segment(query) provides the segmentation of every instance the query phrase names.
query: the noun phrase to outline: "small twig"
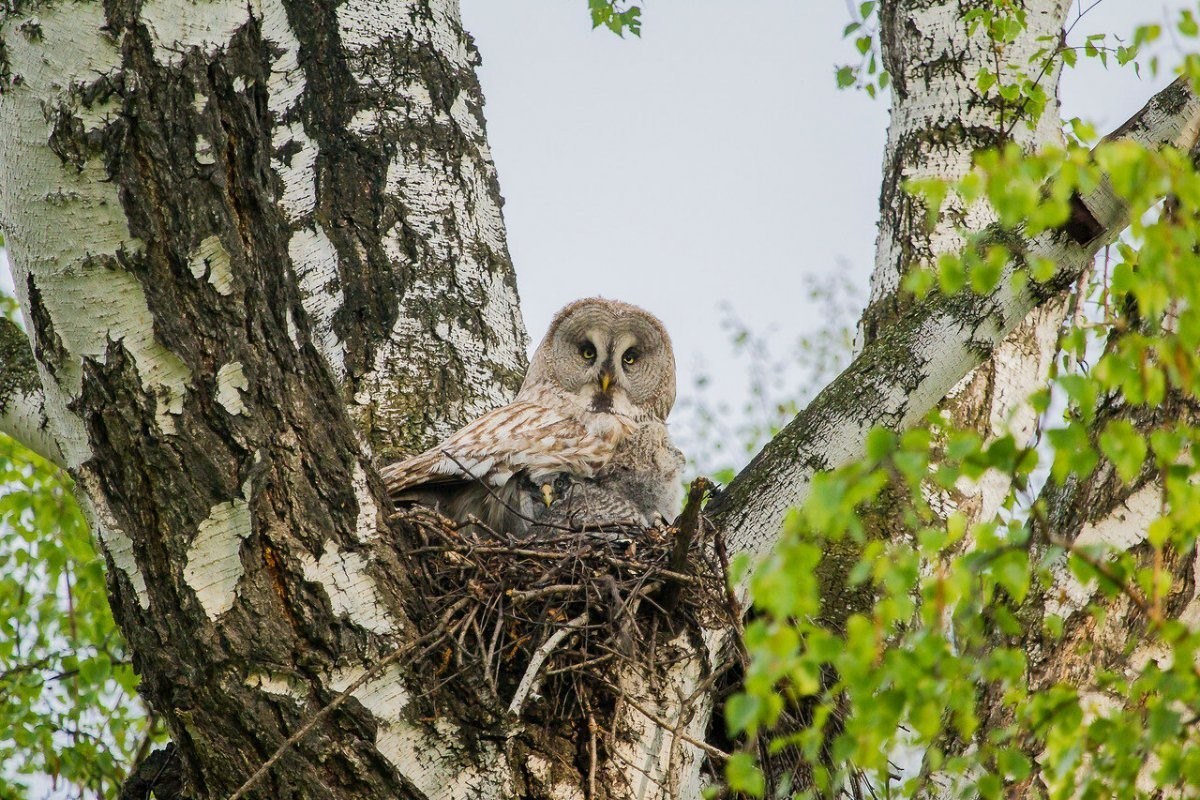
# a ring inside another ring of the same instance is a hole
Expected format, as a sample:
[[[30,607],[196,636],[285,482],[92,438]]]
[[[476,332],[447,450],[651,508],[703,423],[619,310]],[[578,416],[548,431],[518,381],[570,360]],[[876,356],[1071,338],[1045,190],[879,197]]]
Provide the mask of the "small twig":
[[[589,763],[589,767],[586,800],[595,800],[596,795],[595,778],[598,760],[596,735],[597,727],[591,704],[586,692],[579,685],[577,679],[573,684],[582,707],[587,716]]]
[[[150,711],[147,716],[145,728],[143,734],[128,770],[128,775],[135,775],[145,758],[149,755],[152,745],[158,718],[154,712]]]
[[[496,620],[490,640],[485,653],[484,668],[488,673],[493,687],[498,686],[501,665],[495,656],[503,631],[505,619],[503,597],[499,596],[497,605]],[[495,695],[499,697],[499,689],[494,689]]]
[[[730,578],[730,564],[723,531],[717,529],[714,538],[714,546],[721,566],[726,600],[728,607],[731,623],[736,633],[735,643],[744,667],[748,665],[749,661],[748,655],[745,649],[744,638],[745,633],[743,624],[744,612],[733,588]]]
[[[591,799],[596,797],[596,792],[595,779],[598,759],[596,735],[597,725],[593,714],[589,708],[588,714],[589,749],[588,796]]]
[[[458,646],[454,651],[454,658],[456,665],[460,670],[464,668],[463,659],[463,654],[469,652],[466,646],[466,639],[471,630],[471,627],[477,616],[480,607],[476,606],[471,608],[463,618],[456,623],[458,629],[458,633],[456,641]]]
[[[608,652],[596,657],[580,662],[566,666],[548,670],[545,671],[544,676],[551,676],[571,672],[579,672],[589,667],[595,666],[610,660],[617,655],[613,652]]]
[[[1162,618],[1139,590],[1130,585],[1111,569],[1108,564],[1080,548],[1073,542],[1069,542],[1051,533],[1051,526],[1044,513],[1035,505],[1032,511],[1046,541],[1053,546],[1060,548],[1089,566],[1101,577],[1123,594],[1156,625],[1161,625]]]
[[[515,602],[531,600],[553,595],[578,593],[586,590],[587,586],[579,584],[557,584],[537,589],[525,590],[511,589],[505,592],[506,596]]]
[[[1047,533],[1047,539],[1052,545],[1060,547],[1087,565],[1115,588],[1123,594],[1142,612],[1153,622],[1162,623],[1162,617],[1140,591],[1126,582],[1103,561],[1094,557],[1074,544]]]
[[[690,710],[683,702],[682,693],[676,685],[675,689],[680,705],[676,723],[671,732],[671,743],[668,750],[667,765],[667,773],[669,777],[669,789],[671,797],[679,797],[679,776],[675,769],[675,762],[679,754],[681,738],[684,726],[691,720],[692,714],[688,714],[686,723],[684,712]]]
[[[688,553],[701,525],[701,510],[705,498],[714,487],[711,481],[703,477],[697,477],[692,483],[689,489],[685,507],[673,526],[677,530],[668,564],[669,570],[682,574],[687,568]],[[682,584],[670,579],[663,588],[658,603],[668,613],[675,609],[682,591]]]
[[[585,612],[567,623],[552,634],[534,653],[509,705],[509,713],[515,716],[519,716],[520,712],[538,677],[538,672],[541,666],[563,639],[587,623],[589,615]]]

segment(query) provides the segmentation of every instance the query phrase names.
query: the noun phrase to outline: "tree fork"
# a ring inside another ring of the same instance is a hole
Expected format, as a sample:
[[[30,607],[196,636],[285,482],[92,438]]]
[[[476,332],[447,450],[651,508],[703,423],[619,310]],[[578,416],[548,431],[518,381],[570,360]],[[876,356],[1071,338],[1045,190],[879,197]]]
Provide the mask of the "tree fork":
[[[862,456],[866,433],[877,424],[901,430],[924,417],[971,369],[983,362],[1032,309],[1067,292],[1100,249],[1115,238],[1128,224],[1129,210],[1105,182],[1078,201],[1098,223],[1098,236],[1077,242],[1067,230],[1050,231],[1028,240],[992,227],[982,239],[1006,245],[1016,256],[1010,259],[995,291],[982,295],[966,291],[949,297],[936,291],[903,315],[886,333],[871,344],[754,458],[709,508],[711,516],[729,532],[731,549],[762,555],[774,542],[787,509],[799,505],[805,498],[812,477],[817,471],[833,469]],[[1129,139],[1149,147],[1173,146],[1191,152],[1200,133],[1200,101],[1182,77],[1154,96],[1147,105],[1111,134],[1109,140]],[[1045,283],[1030,282],[1014,291],[1010,278],[1026,258],[1043,257],[1059,265],[1055,274]]]

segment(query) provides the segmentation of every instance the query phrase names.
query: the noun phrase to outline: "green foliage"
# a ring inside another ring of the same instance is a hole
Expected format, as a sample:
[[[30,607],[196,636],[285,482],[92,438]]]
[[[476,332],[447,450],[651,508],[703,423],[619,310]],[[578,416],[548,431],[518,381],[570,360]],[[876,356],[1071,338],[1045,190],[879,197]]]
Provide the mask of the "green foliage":
[[[631,5],[620,0],[588,0],[589,7],[593,28],[603,26],[612,32],[622,37],[626,31],[640,37],[641,27],[641,7],[637,5]]]
[[[890,86],[890,75],[882,67],[881,53],[879,49],[878,22],[879,3],[875,0],[867,0],[851,5],[851,20],[843,30],[843,38],[852,39],[859,59],[858,63],[838,66],[835,71],[835,79],[839,88],[859,88],[873,98]]]
[[[1073,120],[1066,145],[1029,155],[1012,145],[978,155],[975,171],[953,184],[930,182],[908,187],[923,196],[931,225],[945,208],[964,209],[985,201],[995,211],[1001,231],[910,273],[904,286],[914,293],[992,292],[1006,280],[1021,285],[1053,279],[1057,264],[1024,259],[1016,242],[1065,224],[1073,194],[1087,194],[1104,174],[1133,211],[1130,228],[1077,293],[1048,387],[1030,400],[1042,419],[1042,436],[1026,447],[1002,430],[985,439],[935,413],[913,431],[871,431],[862,460],[814,477],[806,502],[789,515],[779,547],[747,574],[755,612],[743,638],[748,655],[744,685],[723,710],[728,731],[743,743],[727,767],[727,787],[746,796],[791,795],[778,765],[803,763],[812,777],[801,796],[826,797],[866,782],[883,796],[1007,797],[1043,792],[1053,799],[1200,795],[1200,633],[1177,617],[1194,590],[1193,566],[1200,523],[1200,268],[1200,175],[1186,152],[1149,150],[1128,142],[1095,143],[1090,125]],[[1133,549],[1102,540],[1079,544],[1059,538],[1064,509],[1052,505],[1058,489],[1112,476],[1113,492],[1136,490],[1154,472],[1163,490],[1161,508]],[[1140,48],[1162,32],[1146,25],[1123,44],[1092,36],[1077,48],[1051,43],[1030,65],[980,75],[978,86],[1023,119],[1035,121],[1046,101],[1038,78],[1050,57],[1072,64],[1077,55],[1135,64]],[[1025,26],[1020,5],[1002,2],[969,12],[967,23],[1002,51]],[[943,512],[965,489],[984,481],[1010,488],[994,515],[976,518]],[[1030,659],[1047,657],[1069,647],[1084,666],[1073,674],[1036,675]],[[1094,589],[1077,611],[1061,602],[1069,580]],[[1200,35],[1195,15],[1185,11],[1175,24],[1177,38]],[[862,35],[874,8],[863,8],[847,35]],[[915,753],[917,762],[897,777],[894,757]],[[1197,82],[1200,59],[1187,57],[1181,69]],[[886,536],[878,523],[884,507],[889,510]],[[838,80],[855,83],[866,65]],[[1092,647],[1112,648],[1104,657],[1092,657]],[[1113,641],[1091,641],[1103,629]]]
[[[103,565],[66,480],[58,470],[6,436],[0,435],[0,732],[0,798],[23,798],[31,787],[55,786],[79,797],[116,798],[123,776],[148,735],[149,722],[136,693],[137,683],[107,601]],[[11,298],[0,296],[0,311],[11,318],[15,305]]]
[[[764,741],[766,747],[794,746],[814,768],[815,791],[823,797],[859,773],[898,796],[914,796],[947,779],[966,795],[1003,796],[1028,776],[1037,758],[1053,797],[1096,796],[1139,797],[1136,781],[1145,763],[1164,765],[1156,777],[1193,795],[1200,787],[1200,774],[1183,766],[1200,764],[1200,733],[1185,727],[1183,710],[1200,704],[1200,678],[1194,666],[1200,635],[1178,623],[1150,623],[1144,644],[1161,647],[1166,656],[1149,662],[1133,677],[1110,675],[1102,688],[1113,706],[1097,708],[1078,687],[1066,681],[1043,688],[1027,685],[1026,645],[1048,647],[1061,632],[1061,619],[1047,620],[1046,630],[1026,631],[1025,621],[1055,584],[1054,565],[1068,557],[1065,545],[1027,522],[1047,513],[1036,503],[1024,518],[1010,513],[968,526],[960,514],[941,521],[928,501],[990,471],[1009,475],[1015,487],[1025,486],[1040,460],[1037,449],[1017,448],[1010,436],[983,445],[973,432],[951,431],[932,419],[927,427],[899,436],[880,430],[872,433],[867,460],[816,477],[809,500],[789,518],[782,543],[751,577],[757,618],[746,627],[745,645],[751,657],[742,692],[728,702],[724,716],[731,732]],[[1144,598],[1163,598],[1171,590],[1170,575],[1161,568],[1162,552],[1190,553],[1199,530],[1191,468],[1175,484],[1187,506],[1169,502],[1151,540],[1157,558],[1146,567],[1128,553],[1071,551],[1068,562],[1082,582],[1099,582],[1105,594],[1138,593]],[[839,602],[822,584],[823,559],[845,539],[857,543],[862,554],[849,577],[849,586],[869,586],[874,601],[836,626],[823,620],[822,605]],[[906,536],[874,539],[867,519],[886,486],[906,487]],[[924,749],[922,769],[899,786],[889,780],[890,756],[905,747]],[[754,750],[744,750],[728,781],[747,795],[761,796],[764,788],[749,769]],[[1002,698],[1002,725],[984,723],[981,698]],[[1200,446],[1193,432],[1170,427],[1165,435]],[[776,727],[788,711],[792,726]],[[973,743],[968,755],[956,743]]]

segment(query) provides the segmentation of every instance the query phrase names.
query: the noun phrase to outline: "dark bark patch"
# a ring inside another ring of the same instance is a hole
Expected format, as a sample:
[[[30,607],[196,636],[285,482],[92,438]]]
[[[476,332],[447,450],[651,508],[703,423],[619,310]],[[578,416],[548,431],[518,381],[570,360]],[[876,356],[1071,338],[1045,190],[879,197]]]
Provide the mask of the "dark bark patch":
[[[27,279],[27,309],[33,329],[34,351],[37,361],[49,369],[52,374],[59,372],[67,361],[68,355],[56,331],[42,299],[41,292],[34,277],[31,273]]]
[[[0,414],[5,411],[9,402],[15,394],[30,394],[41,388],[36,365],[28,338],[17,324],[0,316],[0,365],[4,365],[0,372]]]
[[[1085,246],[1097,240],[1105,231],[1104,227],[1095,217],[1083,201],[1081,196],[1076,193],[1070,198],[1070,216],[1064,227],[1064,232],[1078,245]]]

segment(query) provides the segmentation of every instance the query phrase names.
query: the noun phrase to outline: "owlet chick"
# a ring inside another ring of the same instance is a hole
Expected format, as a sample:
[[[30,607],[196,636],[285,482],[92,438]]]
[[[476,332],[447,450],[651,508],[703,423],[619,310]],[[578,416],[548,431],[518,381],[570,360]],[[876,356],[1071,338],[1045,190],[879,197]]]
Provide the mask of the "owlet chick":
[[[665,423],[648,422],[623,440],[617,447],[611,460],[592,479],[566,475],[558,476],[550,485],[550,492],[543,492],[544,503],[526,502],[538,523],[534,535],[550,535],[565,528],[574,531],[611,531],[637,529],[670,523],[679,512],[683,494],[681,474],[685,459],[680,451],[670,443]]]
[[[667,439],[665,421],[675,400],[675,364],[670,340],[660,321],[640,308],[621,302],[592,298],[572,302],[556,315],[534,355],[529,370],[514,402],[484,414],[427,452],[385,467],[381,472],[394,502],[419,502],[434,506],[460,522],[472,515],[495,530],[524,534],[543,492],[550,498],[555,479],[589,480],[641,509],[667,504],[669,517],[677,510],[663,499],[676,490],[677,474],[666,480],[657,463],[674,463],[678,453]],[[604,473],[625,441],[626,453],[610,473]]]

